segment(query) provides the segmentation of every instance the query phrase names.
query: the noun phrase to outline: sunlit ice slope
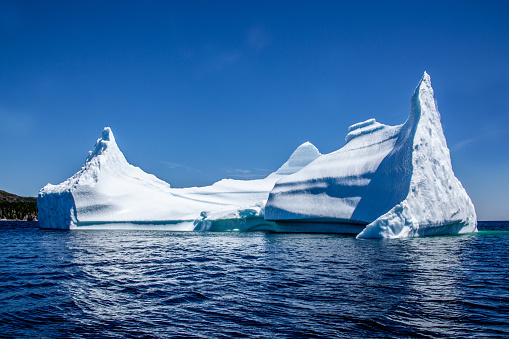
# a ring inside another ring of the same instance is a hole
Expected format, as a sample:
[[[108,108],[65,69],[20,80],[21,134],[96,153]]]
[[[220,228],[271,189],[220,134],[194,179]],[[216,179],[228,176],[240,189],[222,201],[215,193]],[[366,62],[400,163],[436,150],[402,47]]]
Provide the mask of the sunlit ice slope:
[[[264,179],[254,180],[242,180],[224,179],[210,186],[186,188],[171,188],[169,184],[128,163],[116,143],[111,128],[105,128],[101,138],[97,140],[94,150],[90,152],[81,170],[59,185],[48,184],[39,192],[38,203],[40,228],[142,228],[146,229],[207,230],[213,229],[211,221],[203,222],[207,218],[217,219],[219,215],[229,218],[242,219],[248,218],[249,222],[244,222],[247,228],[261,224],[272,224],[263,219],[263,208],[270,192],[276,181],[285,176],[296,172],[321,155],[311,143],[302,144],[281,168]]]
[[[265,210],[265,219],[278,222],[281,231],[313,231],[321,228],[327,231],[358,233],[358,238],[391,238],[426,235],[466,233],[476,231],[477,225],[475,210],[470,198],[453,172],[450,157],[433,94],[429,75],[425,72],[412,97],[410,115],[403,125],[389,126],[378,123],[373,119],[351,126],[346,137],[346,145],[337,151],[320,157],[296,173],[280,180],[271,192]]]

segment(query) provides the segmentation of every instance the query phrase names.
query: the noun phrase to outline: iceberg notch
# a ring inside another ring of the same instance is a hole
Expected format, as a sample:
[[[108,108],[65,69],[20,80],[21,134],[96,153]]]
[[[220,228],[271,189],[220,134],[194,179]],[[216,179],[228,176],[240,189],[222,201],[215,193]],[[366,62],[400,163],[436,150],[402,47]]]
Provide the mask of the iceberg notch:
[[[354,233],[359,238],[393,238],[430,235],[467,233],[477,231],[477,221],[474,207],[467,193],[453,173],[450,157],[433,94],[429,75],[425,72],[412,97],[410,114],[404,125],[390,126],[381,124],[372,119],[351,126],[346,137],[346,145],[337,151],[321,156],[298,172],[281,179],[270,193],[265,209],[265,219],[277,222],[282,231],[288,229],[313,232],[317,224],[328,224],[328,230],[340,233]]]

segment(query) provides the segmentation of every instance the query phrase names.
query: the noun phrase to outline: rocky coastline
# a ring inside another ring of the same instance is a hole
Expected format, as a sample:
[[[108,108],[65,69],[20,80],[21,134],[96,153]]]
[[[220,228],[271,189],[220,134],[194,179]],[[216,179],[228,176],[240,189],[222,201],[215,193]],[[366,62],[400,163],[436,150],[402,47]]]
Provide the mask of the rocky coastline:
[[[21,197],[14,194],[10,193],[0,190],[0,220],[10,220],[33,221],[37,221],[38,212],[37,205],[37,198],[33,197]]]

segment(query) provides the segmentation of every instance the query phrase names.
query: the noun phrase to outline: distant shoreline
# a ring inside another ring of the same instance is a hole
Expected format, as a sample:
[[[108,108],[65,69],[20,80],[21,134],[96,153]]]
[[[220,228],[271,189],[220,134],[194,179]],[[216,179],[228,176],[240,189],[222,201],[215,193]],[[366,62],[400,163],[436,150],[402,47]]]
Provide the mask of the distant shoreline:
[[[38,212],[37,205],[37,198],[33,197],[21,197],[11,193],[5,192],[7,191],[0,190],[0,220],[11,221],[37,221]]]

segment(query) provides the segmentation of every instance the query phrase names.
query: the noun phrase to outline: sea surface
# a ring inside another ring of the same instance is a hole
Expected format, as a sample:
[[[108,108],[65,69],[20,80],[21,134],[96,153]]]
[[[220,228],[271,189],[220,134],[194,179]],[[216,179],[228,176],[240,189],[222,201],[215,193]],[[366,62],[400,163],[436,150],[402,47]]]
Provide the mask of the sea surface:
[[[509,222],[479,222],[480,232],[473,234],[397,240],[358,240],[353,237],[327,234],[223,233],[153,231],[92,230],[60,231],[39,229],[36,222],[16,222],[0,221],[0,337],[82,338],[134,338],[183,337],[212,338],[231,337],[272,338],[305,338],[464,337],[509,337]]]

